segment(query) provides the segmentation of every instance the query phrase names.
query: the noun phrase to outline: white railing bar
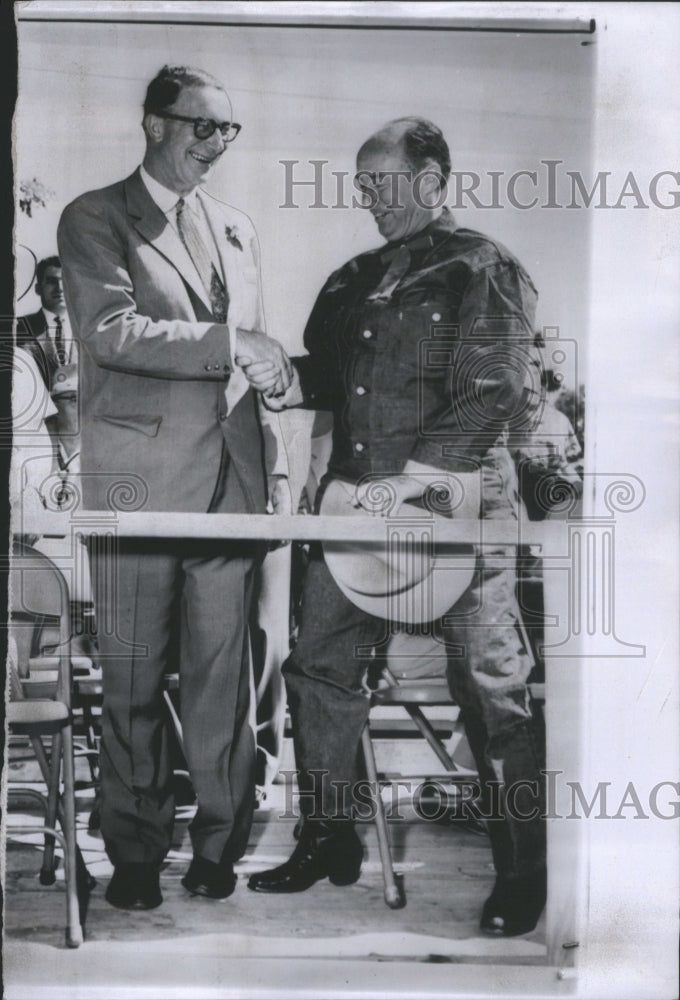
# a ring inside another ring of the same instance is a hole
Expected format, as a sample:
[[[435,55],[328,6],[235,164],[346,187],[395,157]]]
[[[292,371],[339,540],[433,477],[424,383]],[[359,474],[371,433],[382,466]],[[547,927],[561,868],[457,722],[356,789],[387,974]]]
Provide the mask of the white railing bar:
[[[434,541],[443,544],[535,544],[561,548],[566,537],[568,521],[465,520],[367,516],[361,517],[294,515],[267,515],[188,513],[184,512],[121,512],[80,510],[76,513],[36,511],[17,516],[12,525],[16,533],[58,536],[101,534],[110,533],[120,537],[275,540],[384,542],[388,532],[397,545],[411,527],[422,529],[432,524]]]

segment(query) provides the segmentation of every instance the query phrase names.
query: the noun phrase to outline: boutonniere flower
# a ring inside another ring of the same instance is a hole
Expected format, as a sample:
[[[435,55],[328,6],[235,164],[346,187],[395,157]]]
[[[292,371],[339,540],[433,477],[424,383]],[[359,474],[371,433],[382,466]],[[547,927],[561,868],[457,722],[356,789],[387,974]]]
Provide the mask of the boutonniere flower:
[[[236,227],[228,226],[225,227],[225,235],[228,242],[233,246],[240,251],[243,251],[243,247],[238,236]]]

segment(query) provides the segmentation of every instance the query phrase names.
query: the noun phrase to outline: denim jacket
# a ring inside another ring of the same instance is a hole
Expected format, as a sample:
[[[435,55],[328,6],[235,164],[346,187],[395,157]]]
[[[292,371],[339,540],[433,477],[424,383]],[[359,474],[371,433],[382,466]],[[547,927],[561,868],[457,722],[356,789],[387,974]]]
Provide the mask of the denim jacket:
[[[304,343],[309,355],[293,359],[299,373],[306,408],[333,410],[334,434],[329,474],[354,482],[365,476],[399,474],[409,458],[451,472],[469,472],[485,466],[503,449],[508,426],[519,420],[533,347],[533,323],[537,292],[522,265],[503,246],[475,231],[457,227],[447,209],[438,219],[400,245],[390,244],[352,259],[329,277],[318,297],[305,329]]]

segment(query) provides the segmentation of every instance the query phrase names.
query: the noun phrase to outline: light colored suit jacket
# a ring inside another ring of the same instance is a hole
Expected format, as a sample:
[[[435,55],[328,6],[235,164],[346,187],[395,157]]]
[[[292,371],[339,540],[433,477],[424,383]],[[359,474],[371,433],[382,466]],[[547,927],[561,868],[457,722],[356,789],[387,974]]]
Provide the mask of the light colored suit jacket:
[[[227,328],[215,322],[205,290],[181,239],[150,196],[137,170],[131,177],[107,188],[84,194],[64,209],[59,226],[58,241],[68,311],[74,335],[80,343],[80,396],[82,419],[81,463],[85,506],[102,510],[123,503],[125,509],[207,511],[217,482],[224,440],[230,459],[229,475],[237,475],[248,513],[266,509],[266,472],[286,474],[287,468],[278,422],[262,406],[233,360]],[[201,192],[201,201],[218,250],[229,295],[228,326],[264,330],[257,240],[252,224],[246,215]]]

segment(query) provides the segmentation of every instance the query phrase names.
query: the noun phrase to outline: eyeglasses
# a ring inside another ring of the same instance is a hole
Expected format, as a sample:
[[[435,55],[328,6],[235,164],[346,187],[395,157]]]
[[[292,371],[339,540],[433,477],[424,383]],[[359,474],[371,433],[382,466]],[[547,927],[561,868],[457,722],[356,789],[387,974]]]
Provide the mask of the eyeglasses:
[[[210,138],[218,129],[225,143],[230,143],[236,138],[240,131],[242,126],[235,122],[228,122],[218,123],[212,119],[200,117],[189,117],[164,111],[152,112],[162,118],[191,123],[196,138],[202,140]]]

